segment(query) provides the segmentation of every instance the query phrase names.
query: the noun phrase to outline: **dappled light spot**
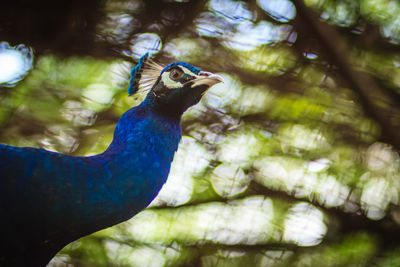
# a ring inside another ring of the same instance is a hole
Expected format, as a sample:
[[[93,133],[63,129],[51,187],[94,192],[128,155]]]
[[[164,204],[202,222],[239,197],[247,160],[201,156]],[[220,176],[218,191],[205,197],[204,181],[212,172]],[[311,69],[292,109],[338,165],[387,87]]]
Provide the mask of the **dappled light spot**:
[[[287,125],[282,127],[280,131],[279,138],[282,143],[282,149],[285,150],[292,148],[295,149],[309,150],[318,149],[329,149],[330,145],[327,137],[323,135],[322,131],[315,129],[311,129],[304,125],[295,124],[293,125]]]
[[[185,61],[193,61],[206,58],[211,56],[211,49],[210,45],[207,41],[188,38],[178,38],[172,40],[165,46],[164,51],[174,57],[178,60]]]
[[[375,220],[381,219],[385,216],[386,212],[385,211],[392,198],[397,192],[393,191],[389,181],[384,178],[369,178],[365,185],[364,185],[362,193],[360,203],[361,201],[361,206],[363,210],[366,214],[368,218]]]
[[[121,44],[125,42],[129,37],[133,30],[140,27],[140,21],[134,18],[130,15],[125,13],[121,13],[113,13],[108,15],[103,22],[99,27],[101,34],[98,35],[98,38],[103,39],[111,43]]]
[[[66,153],[71,153],[76,149],[79,144],[79,140],[77,139],[76,132],[65,125],[53,125],[47,127],[46,136],[41,141],[42,146],[46,149],[52,151]]]
[[[312,195],[316,190],[318,186],[319,180],[319,178],[317,174],[310,172],[305,172],[304,169],[295,169],[290,171],[290,175],[293,175],[293,183],[291,184],[293,187],[292,193],[295,197],[300,198],[304,198],[312,200]]]
[[[256,177],[256,181],[261,184],[269,187],[278,189],[282,189],[286,191],[293,190],[293,186],[287,182],[293,182],[295,177],[292,176],[290,180],[287,179],[288,175],[286,168],[282,166],[280,158],[270,157],[265,157],[265,158],[257,160],[254,165],[260,173],[260,175]]]
[[[335,207],[344,205],[349,196],[350,192],[350,188],[340,183],[337,178],[331,175],[323,175],[319,177],[319,183],[315,191],[317,194],[317,199],[319,203],[327,207]]]
[[[133,251],[132,247],[126,244],[121,244],[121,243],[111,239],[112,240],[107,240],[104,242],[104,246],[106,251],[107,256],[111,259],[115,261],[126,261],[129,256],[132,255]],[[136,249],[140,250],[140,247]]]
[[[289,0],[257,0],[257,4],[270,16],[276,20],[284,23],[294,19],[296,15],[296,9],[292,2]]]
[[[287,40],[292,32],[292,26],[288,25],[275,25],[269,22],[265,21],[261,21],[257,23],[254,23],[250,21],[245,21],[236,26],[236,31],[232,34],[227,34],[227,38],[225,42],[224,42],[227,47],[239,50],[240,51],[247,51],[252,50],[262,45],[271,44]]]
[[[4,86],[8,87],[11,86],[15,86],[19,81],[23,79],[28,72],[32,68],[33,62],[33,52],[31,48],[21,44],[15,47],[11,46],[6,42],[0,42],[0,86]]]
[[[224,83],[217,84],[208,90],[207,95],[206,93],[201,101],[207,106],[214,109],[219,109],[224,108],[233,104],[239,100],[241,96],[241,85],[240,81],[228,74],[223,73],[219,74],[224,78]],[[230,90],[226,90],[227,87]]]
[[[127,55],[132,57],[137,60],[148,51],[151,55],[157,53],[161,50],[162,46],[162,42],[160,38],[157,34],[153,33],[140,33],[142,34],[137,34],[132,38],[131,42],[130,51],[123,52]]]
[[[206,150],[203,146],[192,138],[184,136],[180,142],[178,151],[175,155],[173,163],[172,162],[169,178],[162,188],[158,195],[153,201],[151,205],[154,206],[162,205],[175,206],[181,205],[189,201],[192,195],[193,185],[193,179],[196,179],[195,176],[199,175],[207,168],[212,157],[211,153]]]
[[[297,196],[300,197],[311,193],[317,183],[315,175],[309,175],[304,177],[306,173],[301,160],[291,159],[287,159],[283,157],[265,157],[255,161],[254,165],[260,173],[254,179],[259,183],[269,188],[281,190],[290,193],[297,193]]]
[[[341,27],[346,27],[350,26],[355,23],[356,23],[357,16],[359,11],[359,4],[355,1],[344,1],[342,2],[338,2],[338,3],[334,8],[327,5],[327,8],[322,13],[320,17],[324,20],[326,20],[333,24],[334,24]]]
[[[165,219],[165,216],[154,211],[149,210],[145,210],[139,213],[128,222],[129,226],[128,230],[132,235],[135,239],[143,241],[148,240],[153,240],[157,238],[164,239],[168,233],[165,233],[165,229],[170,225],[169,221]],[[175,217],[175,213],[173,216]]]
[[[196,29],[200,36],[212,37],[217,38],[222,38],[228,32],[234,31],[233,30],[235,26],[221,17],[216,15],[214,14],[216,13],[208,12],[204,12],[197,17],[195,21]]]
[[[310,52],[304,52],[303,55],[307,58],[311,60],[314,59],[318,58],[318,54]]]
[[[251,181],[249,177],[245,174],[241,168],[231,165],[226,164],[222,164],[215,168],[211,176],[210,180],[215,191],[221,196],[227,198],[232,198],[244,192],[247,188]]]
[[[267,88],[259,86],[261,87],[247,87],[243,90],[240,98],[232,104],[233,108],[231,113],[237,113],[242,116],[253,114],[262,113],[268,111],[275,99],[275,95],[270,91]]]
[[[323,213],[312,205],[308,203],[297,203],[289,210],[285,220],[285,228],[283,237],[285,241],[293,242],[300,246],[314,246],[320,243],[325,235],[327,231],[327,227],[323,221],[324,219]]]
[[[326,160],[322,159],[314,162],[306,162],[300,159],[288,159],[284,157],[276,157],[266,157],[256,160],[254,164],[258,171],[258,175],[254,178],[257,182],[265,187],[286,192],[298,198],[304,198],[312,200],[311,195],[316,194],[316,200],[321,204],[328,207],[343,206],[350,193],[349,187],[339,182],[337,177],[327,174],[328,165]]]
[[[220,161],[225,162],[229,162],[236,165],[241,167],[250,165],[252,163],[252,159],[257,156],[259,152],[262,147],[262,140],[258,139],[255,135],[250,132],[246,132],[240,133],[229,135],[223,142],[219,148],[217,152],[217,156]]]
[[[384,36],[389,39],[391,43],[398,45],[400,44],[400,29],[399,31],[400,24],[400,20],[398,17],[394,22],[393,20],[393,24],[389,23],[384,26],[383,25],[381,29],[383,36]]]
[[[99,83],[95,84],[92,84],[83,90],[82,94],[85,98],[86,101],[88,105],[90,105],[92,109],[98,111],[97,104],[103,105],[107,105],[111,103],[113,99],[114,92],[113,91],[109,89],[108,85]]]
[[[361,179],[364,183],[360,202],[363,210],[370,219],[378,220],[382,218],[386,215],[386,211],[390,203],[398,204],[398,191],[400,187],[398,182],[400,178],[399,172],[400,166],[400,159],[398,153],[388,144],[376,142],[369,146],[365,154],[365,165],[371,171],[365,172]]]
[[[177,242],[193,242],[200,239],[204,242],[208,242],[226,244],[257,244],[266,242],[274,238],[278,229],[273,223],[274,214],[273,203],[271,200],[261,196],[253,196],[245,199],[232,201],[227,204],[219,203],[209,203],[183,208],[176,210],[158,210],[148,210],[142,212],[129,221],[129,231],[134,239],[140,242],[165,242],[169,243],[173,240]]]
[[[324,171],[329,168],[330,164],[331,166],[331,162],[329,159],[323,158],[319,158],[321,159],[314,160],[306,164],[307,169],[312,172],[319,172]]]
[[[239,23],[252,18],[252,14],[251,13],[248,9],[246,3],[241,1],[219,0],[211,0],[208,4],[210,10],[232,23]]]
[[[136,266],[165,266],[172,260],[179,258],[181,253],[178,249],[172,247],[160,246],[154,245],[156,246],[143,246],[137,247],[130,251],[129,255],[126,262],[127,266],[131,265],[132,262],[135,262]]]
[[[52,259],[47,266],[53,267],[63,266],[67,266],[69,261],[71,261],[71,257],[69,255],[63,254],[57,254],[57,256]]]
[[[60,112],[66,119],[70,121],[75,125],[91,125],[95,122],[96,116],[95,112],[91,110],[84,108],[82,104],[80,102],[69,100],[71,101],[66,101],[63,106],[63,108]]]
[[[239,23],[235,23],[230,20],[226,20],[215,14],[216,13],[206,12],[200,15],[195,21],[196,28],[199,34],[202,36],[221,38],[224,45],[228,48],[240,51],[250,51],[263,45],[274,44],[285,41],[292,43],[296,40],[296,35],[291,25],[276,25],[270,22],[263,20],[257,22],[254,22],[249,19],[243,20]]]
[[[399,162],[399,156],[397,152],[395,152],[391,146],[387,144],[377,142],[371,145],[368,149],[366,155],[366,164],[369,169],[377,171],[391,169],[395,170],[400,167]]]
[[[378,0],[374,1],[362,0],[360,6],[360,10],[363,15],[376,22],[380,24],[380,29],[383,36],[389,39],[389,41],[395,44],[400,44],[400,29],[399,31],[400,24],[400,20],[398,15],[400,12],[400,4],[398,1],[384,0]]]
[[[111,86],[110,91],[126,90],[126,88],[129,84],[129,80],[127,78],[130,73],[132,66],[131,62],[125,61],[115,61],[114,63],[113,61],[105,72],[109,74],[109,78],[108,76],[107,81],[109,81]]]
[[[233,202],[228,206],[216,206],[203,213],[199,219],[204,219],[202,225],[205,232],[204,240],[209,240],[214,242],[228,244],[256,244],[270,239],[270,236],[273,229],[271,224],[273,216],[272,203],[271,201],[262,197],[251,197],[240,201],[238,200]]]

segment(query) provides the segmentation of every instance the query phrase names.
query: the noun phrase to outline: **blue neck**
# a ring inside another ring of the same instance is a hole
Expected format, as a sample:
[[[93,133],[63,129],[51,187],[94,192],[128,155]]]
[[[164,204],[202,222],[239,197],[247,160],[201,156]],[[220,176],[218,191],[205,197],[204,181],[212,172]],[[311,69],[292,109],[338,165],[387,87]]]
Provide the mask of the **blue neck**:
[[[114,134],[114,138],[107,150],[103,153],[92,158],[101,164],[110,177],[104,180],[105,188],[104,194],[111,194],[107,206],[101,208],[101,214],[96,214],[98,221],[100,216],[104,218],[106,224],[114,224],[128,219],[148,205],[155,197],[167,179],[174,154],[177,149],[181,137],[180,118],[171,117],[155,112],[151,101],[144,101],[142,104],[127,111],[121,118],[117,124]],[[111,223],[110,218],[114,218]]]
[[[103,154],[105,156],[108,154],[120,153],[122,151],[129,151],[137,153],[138,146],[147,149],[151,149],[151,141],[155,138],[160,138],[166,147],[155,147],[155,150],[164,150],[176,152],[177,147],[177,142],[179,142],[181,135],[180,120],[180,116],[169,116],[157,111],[153,99],[146,98],[139,106],[132,108],[123,114],[116,126],[112,143]]]

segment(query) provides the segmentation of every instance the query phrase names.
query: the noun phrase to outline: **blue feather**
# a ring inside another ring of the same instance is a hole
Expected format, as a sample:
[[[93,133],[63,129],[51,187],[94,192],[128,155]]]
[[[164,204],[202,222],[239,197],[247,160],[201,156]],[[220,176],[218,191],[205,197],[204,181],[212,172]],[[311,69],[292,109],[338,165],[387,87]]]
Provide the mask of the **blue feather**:
[[[129,83],[128,92],[129,95],[132,95],[138,91],[139,81],[141,77],[141,73],[143,72],[143,68],[145,63],[148,59],[149,57],[149,53],[147,52],[140,58],[138,63],[135,68],[132,68],[130,75],[130,79]]]
[[[197,68],[192,65],[185,62],[175,62],[173,63],[172,63],[166,66],[161,73],[162,73],[167,70],[173,66],[177,66],[178,65],[183,66],[190,70],[191,71],[195,74],[198,74],[200,71],[201,70]]]

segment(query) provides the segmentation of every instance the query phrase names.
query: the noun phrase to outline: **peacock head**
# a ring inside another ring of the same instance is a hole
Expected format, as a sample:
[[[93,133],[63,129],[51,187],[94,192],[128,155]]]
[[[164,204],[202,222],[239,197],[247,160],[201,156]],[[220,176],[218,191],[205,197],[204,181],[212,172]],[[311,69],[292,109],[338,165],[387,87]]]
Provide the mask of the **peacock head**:
[[[141,91],[149,92],[148,93],[145,101],[153,103],[155,107],[165,113],[180,115],[189,107],[199,102],[203,94],[213,85],[223,81],[222,77],[216,74],[209,72],[203,71],[185,62],[174,62],[164,67],[150,59],[148,53],[140,58],[136,67],[132,69],[131,74],[130,85],[127,92],[131,95]]]

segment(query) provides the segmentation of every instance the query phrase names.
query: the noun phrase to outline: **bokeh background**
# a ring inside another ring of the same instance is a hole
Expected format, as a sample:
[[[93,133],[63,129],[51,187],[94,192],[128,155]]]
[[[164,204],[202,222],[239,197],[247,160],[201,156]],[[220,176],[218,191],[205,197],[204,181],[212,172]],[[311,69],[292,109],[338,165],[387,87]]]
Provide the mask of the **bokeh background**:
[[[32,146],[74,155],[90,155],[102,152],[110,143],[115,125],[122,113],[139,103],[144,96],[127,97],[129,70],[145,52],[151,52],[155,61],[166,64],[179,60],[222,75],[226,82],[212,87],[199,103],[183,116],[183,138],[174,160],[169,180],[151,206],[129,221],[81,239],[64,248],[51,262],[50,266],[377,266],[400,266],[400,158],[400,2],[393,0],[254,0],[250,1],[216,0],[203,1],[179,0],[27,1],[19,0],[1,4],[0,17],[0,142],[17,146]]]

